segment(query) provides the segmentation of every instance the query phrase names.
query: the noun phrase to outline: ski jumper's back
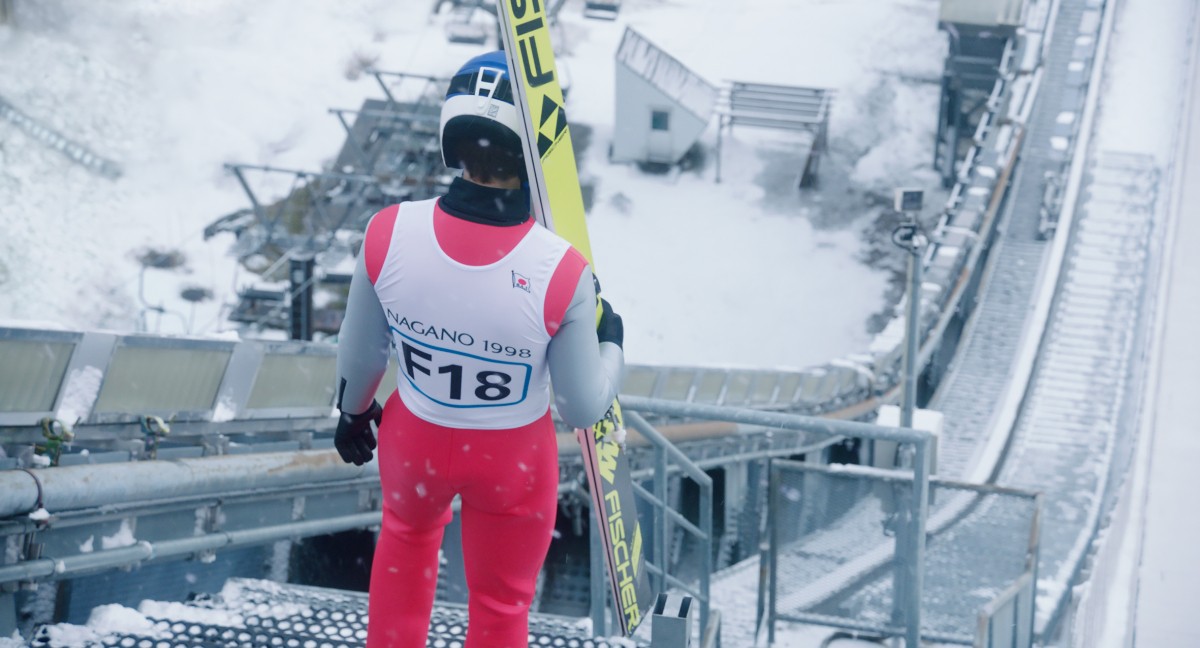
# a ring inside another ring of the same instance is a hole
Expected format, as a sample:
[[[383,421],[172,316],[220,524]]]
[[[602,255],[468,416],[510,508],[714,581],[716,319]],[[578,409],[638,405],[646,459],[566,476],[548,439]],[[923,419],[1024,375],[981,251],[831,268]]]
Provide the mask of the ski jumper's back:
[[[589,426],[603,415],[617,391],[623,360],[619,344],[598,341],[595,316],[596,294],[588,262],[563,239],[535,224],[520,193],[479,186],[458,177],[442,199],[389,206],[372,217],[351,283],[338,348],[339,409],[351,414],[368,410],[391,356],[397,364],[397,387],[383,408],[377,450],[383,510],[382,525],[373,557],[367,648],[418,648],[425,647],[436,586],[443,529],[452,520],[451,501],[459,497],[464,567],[470,593],[466,648],[522,648],[527,645],[527,617],[536,592],[537,577],[554,531],[559,474],[555,427],[550,414],[550,382],[560,417],[570,426]]]
[[[390,245],[374,280],[374,289],[385,312],[398,364],[397,379],[399,396],[410,411],[424,420],[448,427],[479,429],[503,429],[523,426],[543,416],[550,406],[550,383],[546,351],[551,338],[546,325],[546,303],[553,276],[570,247],[567,242],[541,227],[529,227],[519,242],[500,259],[485,265],[467,265],[449,256],[438,243],[434,227],[436,200],[428,200],[400,205],[390,232],[370,232],[371,237],[390,234]]]

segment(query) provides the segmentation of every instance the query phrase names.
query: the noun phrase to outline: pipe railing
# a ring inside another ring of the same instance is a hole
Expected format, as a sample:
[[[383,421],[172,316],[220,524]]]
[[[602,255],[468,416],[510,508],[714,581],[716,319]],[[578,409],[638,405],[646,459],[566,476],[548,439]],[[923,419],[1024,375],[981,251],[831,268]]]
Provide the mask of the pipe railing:
[[[914,447],[910,506],[897,511],[902,514],[895,536],[894,554],[897,566],[894,579],[893,612],[894,627],[887,632],[903,635],[907,648],[919,648],[921,644],[921,603],[923,592],[926,532],[930,470],[931,435],[925,433],[909,441]],[[777,611],[780,527],[774,519],[771,524],[769,549],[768,624],[768,642],[774,644],[776,620],[791,620],[806,623],[822,623],[842,627],[850,627],[844,619],[820,619],[815,615],[802,614],[786,615]],[[772,460],[768,508],[773,513],[779,509],[780,471],[805,466],[800,461]]]
[[[668,585],[682,589],[700,600],[700,618],[701,628],[707,625],[712,605],[709,590],[713,568],[713,479],[636,412],[626,412],[625,420],[654,446],[654,476],[651,493],[635,482],[634,493],[653,506],[655,512],[654,559],[646,568],[659,575],[660,590],[666,590]],[[701,564],[699,586],[695,588],[668,573],[671,560],[670,545],[673,524],[700,541]],[[671,477],[671,464],[700,487],[700,524],[693,524],[684,516],[670,506],[667,493]]]
[[[665,590],[669,584],[684,590],[696,597],[701,603],[700,627],[707,627],[711,608],[710,588],[713,550],[715,539],[713,533],[713,507],[714,499],[712,479],[642,417],[634,411],[627,411],[626,421],[654,446],[655,469],[652,485],[653,494],[635,483],[635,493],[654,507],[656,526],[654,555],[656,564],[651,563],[650,570],[661,569],[660,589]],[[698,539],[701,558],[699,586],[696,590],[667,572],[670,561],[669,546],[673,524]],[[667,467],[672,463],[687,477],[697,484],[700,490],[699,524],[695,525],[669,506],[668,498],[670,473]]]
[[[975,648],[1032,648],[1036,626],[1036,608],[1041,521],[1042,494],[1034,495],[1035,505],[1026,557],[1025,572],[1011,585],[979,612]]]
[[[843,436],[910,444],[914,447],[913,459],[912,506],[904,532],[897,532],[897,553],[904,552],[905,568],[897,581],[907,592],[896,614],[902,620],[906,642],[909,647],[919,646],[921,597],[923,581],[925,529],[928,512],[928,494],[931,458],[932,434],[922,430],[888,427],[855,422],[798,415],[673,401],[658,400],[627,396],[621,399],[628,419],[640,433],[643,426],[652,429],[637,412],[677,418],[715,420],[786,430],[794,430],[829,436]],[[775,607],[775,587],[777,568],[777,551],[770,551],[770,608],[769,641],[774,642],[774,619],[778,618]],[[706,579],[702,578],[700,597],[702,608],[701,627],[707,627],[707,611],[710,602]],[[702,496],[700,530],[711,530],[711,504],[705,507]],[[682,452],[667,443],[662,451],[663,455],[682,456]],[[655,537],[663,549],[656,549],[656,556],[665,554],[665,538],[660,534]],[[711,571],[711,549],[704,554],[705,568],[702,573]],[[661,460],[655,473],[665,477],[667,470]],[[773,480],[769,496],[773,497],[777,489]]]
[[[42,483],[40,478],[51,473],[72,473],[77,477],[101,483],[128,481],[127,464],[102,464],[83,472],[62,468],[34,472],[0,471],[0,486],[8,493],[21,492],[34,498],[31,508],[0,519],[0,545],[5,537],[19,536],[33,541],[45,533],[57,534],[57,552],[51,556],[40,556],[40,550],[11,564],[0,564],[0,586],[15,582],[69,578],[84,573],[130,567],[143,561],[331,533],[379,525],[380,521],[379,500],[360,500],[358,506],[370,508],[346,515],[325,508],[318,512],[302,510],[308,520],[223,530],[194,534],[191,525],[179,528],[180,537],[155,538],[152,542],[141,541],[130,547],[92,552],[83,549],[62,553],[63,548],[78,545],[62,539],[75,532],[82,539],[100,525],[121,520],[137,525],[137,520],[158,518],[182,511],[208,511],[215,519],[223,509],[288,500],[303,502],[305,498],[379,491],[379,480],[373,462],[361,468],[345,467],[349,476],[307,469],[303,464],[287,461],[296,452],[190,460],[184,466],[202,466],[206,463],[221,464],[225,470],[198,470],[195,479],[181,479],[178,472],[164,472],[173,485],[147,479],[147,472],[140,473],[137,487],[103,502],[105,489],[92,498],[82,498],[71,480],[52,479]],[[269,482],[251,482],[240,472],[265,469],[278,474]],[[177,462],[147,461],[135,465],[171,470]],[[561,483],[557,489],[560,496],[577,488],[576,483]],[[27,514],[44,505],[50,507],[41,520]],[[308,460],[323,461],[322,452],[305,453]],[[461,507],[457,497],[450,506],[456,513]],[[24,478],[28,485],[10,481],[10,477]],[[333,451],[324,451],[331,459],[338,459]]]
[[[0,519],[29,514],[41,507],[53,512],[84,509],[178,497],[217,495],[231,491],[260,490],[377,476],[377,466],[372,462],[359,467],[344,463],[331,449],[156,461],[145,461],[59,467],[41,469],[0,471]]]
[[[913,443],[930,440],[932,434],[919,430],[881,426],[858,422],[802,415],[724,406],[682,402],[623,395],[621,401],[623,408],[640,413],[683,419],[722,421],[761,427],[800,431],[832,436],[859,437],[902,443]]]
[[[58,579],[131,566],[150,561],[190,555],[208,551],[266,544],[278,541],[334,533],[381,524],[382,513],[378,510],[339,517],[295,522],[256,528],[220,532],[152,542],[141,541],[129,546],[58,558],[38,558],[0,567],[0,583],[36,580],[52,577]]]
[[[714,541],[713,528],[713,480],[685,454],[643,418],[623,404],[626,423],[639,433],[653,449],[655,467],[651,476],[652,484],[649,490],[634,481],[633,488],[635,497],[648,504],[654,512],[654,546],[650,556],[654,559],[645,561],[645,568],[657,578],[657,588],[661,592],[673,587],[686,592],[700,601],[700,622],[703,629],[710,621],[710,589]],[[694,586],[670,573],[670,542],[673,528],[679,528],[697,539],[701,556],[699,584]],[[600,558],[602,547],[599,536],[593,523],[591,535],[591,606],[590,613],[595,634],[603,636],[606,623],[604,603],[605,566]],[[697,484],[700,491],[700,519],[697,525],[669,506],[669,481],[677,474],[685,476]]]

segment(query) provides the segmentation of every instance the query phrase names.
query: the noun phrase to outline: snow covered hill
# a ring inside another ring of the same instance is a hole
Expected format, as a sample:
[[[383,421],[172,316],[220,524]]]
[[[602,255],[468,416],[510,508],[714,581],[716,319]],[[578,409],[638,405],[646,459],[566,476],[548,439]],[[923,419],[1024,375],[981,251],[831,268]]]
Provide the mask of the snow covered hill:
[[[870,205],[871,195],[899,184],[934,185],[929,166],[944,38],[936,31],[937,0],[852,0],[847,2],[746,0],[734,11],[716,0],[629,0],[616,22],[587,20],[574,0],[561,12],[560,42],[574,81],[569,108],[573,121],[594,129],[583,172],[597,182],[596,204],[590,216],[601,277],[628,324],[629,357],[633,362],[801,367],[867,348],[869,318],[886,308],[889,272],[863,262],[870,250],[863,240],[880,208]],[[328,107],[353,107],[381,93],[362,67],[445,75],[482,48],[447,43],[443,16],[430,15],[431,3],[417,0],[267,0],[251,3],[223,0],[88,2],[84,0],[15,0],[15,24],[0,27],[0,98],[122,166],[125,174],[116,182],[92,174],[3,120],[0,127],[0,319],[51,322],[64,327],[209,334],[231,328],[223,318],[239,287],[254,282],[229,256],[227,235],[204,242],[201,229],[218,217],[249,205],[241,189],[221,165],[238,162],[320,170],[335,156],[344,136]],[[612,126],[613,51],[626,24],[634,25],[715,84],[730,78],[835,87],[839,93],[833,112],[830,155],[819,192],[802,195],[794,186],[796,159],[785,135],[739,128],[725,148],[723,183],[714,184],[712,163],[696,171],[658,176],[606,161]],[[143,269],[137,258],[148,250],[181,252],[185,263],[175,270]],[[189,286],[208,290],[214,298],[194,305],[179,296]],[[724,33],[729,41],[722,47],[705,46]]]

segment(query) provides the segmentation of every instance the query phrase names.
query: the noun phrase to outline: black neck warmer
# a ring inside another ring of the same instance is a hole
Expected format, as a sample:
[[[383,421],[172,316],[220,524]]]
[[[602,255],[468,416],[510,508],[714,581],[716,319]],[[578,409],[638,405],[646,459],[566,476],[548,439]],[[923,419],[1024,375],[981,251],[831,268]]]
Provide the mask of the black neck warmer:
[[[497,226],[514,226],[525,222],[530,216],[530,210],[527,189],[502,189],[480,185],[459,177],[454,179],[447,193],[439,199],[439,206],[448,214],[468,221]]]

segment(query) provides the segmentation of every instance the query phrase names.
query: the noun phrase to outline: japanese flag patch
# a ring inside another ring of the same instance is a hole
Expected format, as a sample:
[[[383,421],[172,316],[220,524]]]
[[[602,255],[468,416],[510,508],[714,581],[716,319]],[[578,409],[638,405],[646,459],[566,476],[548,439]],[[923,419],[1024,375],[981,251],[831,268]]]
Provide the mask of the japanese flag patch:
[[[527,292],[531,292],[531,287],[529,279],[523,275],[514,271],[512,273],[512,279],[513,287],[521,289]]]

